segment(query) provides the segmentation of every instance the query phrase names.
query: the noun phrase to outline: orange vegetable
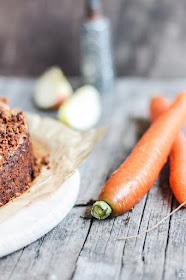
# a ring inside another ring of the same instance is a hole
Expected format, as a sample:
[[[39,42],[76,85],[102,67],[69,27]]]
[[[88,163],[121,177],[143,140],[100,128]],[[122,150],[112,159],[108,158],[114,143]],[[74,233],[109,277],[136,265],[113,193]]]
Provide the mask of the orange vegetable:
[[[120,215],[129,210],[140,201],[142,197],[146,194],[153,184],[158,176],[163,166],[166,162],[176,135],[184,124],[186,120],[186,91],[182,91],[177,97],[173,103],[166,112],[161,115],[150,127],[143,136],[130,155],[124,162],[112,175],[105,184],[102,190],[97,202],[95,202],[91,210],[91,214],[98,219],[105,219],[110,215],[115,216]]]
[[[169,178],[171,188],[176,198],[181,205],[185,200],[186,202],[186,138],[182,132],[180,132],[177,136],[172,147],[170,155],[170,163],[169,161],[170,169],[170,180]],[[161,96],[157,96],[151,100],[150,109],[150,117],[151,121],[155,120],[157,118],[164,112],[169,108],[170,104],[169,100],[165,97]],[[186,204],[183,206],[186,207]]]

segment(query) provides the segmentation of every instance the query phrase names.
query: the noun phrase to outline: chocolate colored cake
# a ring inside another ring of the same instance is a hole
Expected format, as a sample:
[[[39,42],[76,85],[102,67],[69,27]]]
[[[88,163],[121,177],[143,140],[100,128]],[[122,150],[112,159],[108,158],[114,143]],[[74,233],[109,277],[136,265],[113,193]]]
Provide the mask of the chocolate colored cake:
[[[8,103],[6,98],[0,98],[0,206],[4,205],[13,198],[18,196],[28,189],[32,180],[35,176],[35,168],[34,163],[35,161],[33,153],[31,140],[28,129],[24,112],[18,110],[14,108],[9,109]]]

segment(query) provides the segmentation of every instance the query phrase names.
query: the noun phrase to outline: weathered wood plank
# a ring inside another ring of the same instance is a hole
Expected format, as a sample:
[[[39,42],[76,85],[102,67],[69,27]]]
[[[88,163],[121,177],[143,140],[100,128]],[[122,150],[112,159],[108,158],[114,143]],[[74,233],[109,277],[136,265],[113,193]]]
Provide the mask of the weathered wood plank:
[[[52,1],[38,1],[27,2],[17,1],[15,6],[9,9],[10,2],[9,0],[2,4],[0,14],[0,19],[1,29],[0,33],[1,43],[1,52],[0,65],[2,72],[0,73],[23,75],[27,74],[32,75],[40,74],[46,67],[57,64],[61,66],[67,74],[75,74],[79,73],[79,49],[80,25],[85,12],[85,1],[83,0],[77,2],[66,0],[62,2],[58,0]],[[113,29],[116,25],[117,19],[117,13],[120,0],[115,0],[115,2],[108,0],[103,3],[105,10],[105,14],[109,16],[113,24]],[[12,18],[12,25],[7,19]]]
[[[84,0],[75,1],[69,0],[52,0],[38,1],[34,0],[30,1],[19,0],[14,3],[11,0],[1,1],[0,18],[0,47],[1,51],[0,62],[0,66],[1,74],[28,75],[38,75],[47,67],[56,64],[60,65],[68,75],[75,75],[79,74],[79,29],[84,11]],[[135,75],[157,77],[170,77],[185,76],[186,70],[186,64],[184,59],[186,46],[185,25],[185,0],[180,0],[179,2],[172,0],[153,0],[149,1],[145,0],[141,1],[133,0],[103,0],[104,14],[110,18],[113,30],[113,36],[114,50],[117,73],[120,75]]]
[[[126,242],[124,251],[123,260],[120,279],[126,278],[127,279],[131,279],[132,276],[135,279],[162,279],[164,266],[166,246],[167,246],[167,239],[169,228],[169,219],[156,229],[150,233],[148,233],[137,239],[129,240]],[[172,194],[168,185],[168,174],[167,170],[163,170],[161,174],[161,180],[157,180],[156,184],[153,187],[149,192],[147,196],[146,203],[141,215],[138,215],[137,220],[138,222],[140,219],[140,224],[136,233],[136,229],[129,230],[128,235],[133,235],[139,232],[140,233],[154,225],[168,214],[171,210]],[[134,220],[135,222],[135,213],[132,217],[131,222]]]
[[[186,277],[186,264],[185,260],[186,256],[186,247],[185,243],[186,237],[186,228],[185,209],[182,209],[176,213],[170,219],[170,226],[168,238],[167,240],[166,257],[164,265],[164,279],[168,280],[169,279],[181,279],[185,279]],[[177,203],[174,198],[174,208],[178,206],[178,203]]]

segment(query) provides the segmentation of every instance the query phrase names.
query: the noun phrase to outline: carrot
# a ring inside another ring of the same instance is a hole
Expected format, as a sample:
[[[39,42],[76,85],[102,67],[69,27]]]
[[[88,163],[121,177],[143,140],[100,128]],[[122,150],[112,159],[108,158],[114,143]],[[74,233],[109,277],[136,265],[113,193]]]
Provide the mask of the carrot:
[[[141,200],[141,199],[148,191],[154,183],[167,159],[176,135],[184,124],[186,120],[186,91],[182,91],[177,97],[173,103],[166,112],[161,115],[150,127],[143,136],[130,155],[124,162],[112,175],[104,185],[97,202],[94,203],[90,213],[97,219],[104,219],[111,215],[112,216],[120,215],[129,210]]]
[[[173,144],[170,155],[170,159],[169,163],[170,169],[170,179],[169,177],[170,186],[172,190],[174,195],[180,204],[181,204],[185,201],[186,201],[186,168],[186,138],[185,136],[181,131],[177,136]],[[165,97],[161,96],[157,96],[151,100],[150,109],[150,120],[153,121],[169,108],[170,104],[169,100]],[[186,204],[183,206],[186,207]]]

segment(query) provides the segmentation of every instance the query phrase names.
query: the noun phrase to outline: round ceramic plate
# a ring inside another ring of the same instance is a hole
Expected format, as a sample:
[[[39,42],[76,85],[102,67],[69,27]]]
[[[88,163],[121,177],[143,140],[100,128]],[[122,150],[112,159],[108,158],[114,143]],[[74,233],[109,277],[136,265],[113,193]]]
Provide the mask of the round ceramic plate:
[[[53,193],[49,196],[43,196],[39,199],[23,208],[18,211],[0,224],[0,257],[4,256],[20,249],[35,241],[55,227],[62,219],[66,216],[73,206],[76,200],[78,194],[80,183],[80,176],[78,171],[77,171],[68,179]]]

